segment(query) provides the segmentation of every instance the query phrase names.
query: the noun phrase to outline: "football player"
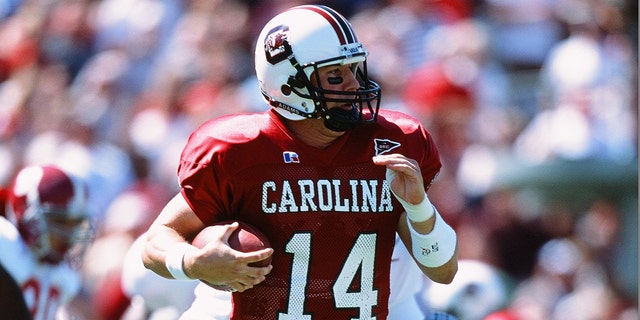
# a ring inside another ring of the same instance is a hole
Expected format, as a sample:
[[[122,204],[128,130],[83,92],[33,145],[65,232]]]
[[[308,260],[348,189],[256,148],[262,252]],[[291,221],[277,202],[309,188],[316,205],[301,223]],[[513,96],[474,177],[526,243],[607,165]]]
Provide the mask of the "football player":
[[[79,293],[81,286],[81,277],[74,265],[81,257],[82,249],[90,239],[90,232],[86,202],[86,186],[81,180],[56,166],[29,166],[19,171],[11,187],[6,204],[6,217],[0,217],[0,264],[19,286],[31,318],[35,320],[54,319],[63,306]]]
[[[167,278],[200,280],[233,287],[231,319],[386,319],[389,313],[390,267],[397,232],[423,274],[436,282],[450,283],[457,270],[457,235],[429,201],[426,192],[441,168],[438,151],[429,133],[416,119],[402,113],[380,109],[380,87],[368,78],[366,60],[368,53],[345,17],[325,6],[305,5],[289,9],[271,19],[261,31],[256,45],[255,66],[260,89],[271,110],[261,113],[234,115],[208,121],[193,133],[182,152],[178,173],[181,190],[165,207],[149,229],[142,257],[146,267]],[[273,248],[247,253],[232,250],[225,241],[238,224],[230,224],[212,244],[199,249],[188,243],[207,225],[229,219],[243,221],[259,228],[267,235]],[[251,268],[248,264],[271,256],[272,265]]]

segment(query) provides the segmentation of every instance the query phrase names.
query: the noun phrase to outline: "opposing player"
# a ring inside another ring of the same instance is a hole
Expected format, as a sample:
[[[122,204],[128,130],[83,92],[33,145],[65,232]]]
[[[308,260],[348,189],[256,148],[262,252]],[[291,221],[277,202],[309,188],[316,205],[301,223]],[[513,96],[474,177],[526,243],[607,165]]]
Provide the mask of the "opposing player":
[[[426,191],[441,167],[437,149],[429,134],[418,121],[402,113],[380,110],[380,87],[367,77],[366,52],[347,20],[335,11],[325,6],[305,5],[289,9],[270,20],[259,35],[255,53],[255,64],[260,90],[272,109],[264,113],[236,115],[208,121],[193,133],[183,151],[178,169],[181,191],[169,202],[149,229],[142,257],[146,267],[167,278],[205,280],[210,283],[228,285],[234,289],[232,319],[387,319],[390,265],[397,232],[424,274],[436,282],[451,282],[457,270],[457,236],[429,201]],[[188,243],[203,228],[215,222],[230,219],[241,220],[258,227],[267,235],[273,248],[247,253],[232,250],[225,242],[237,224],[222,228],[218,239],[200,250]],[[271,255],[273,265],[261,268],[249,267],[248,263],[262,260]]]
[[[39,320],[54,319],[57,312],[79,292],[81,285],[81,279],[79,273],[72,265],[74,258],[80,259],[73,253],[81,253],[80,246],[86,245],[90,237],[90,232],[86,202],[86,187],[80,179],[54,166],[30,166],[23,169],[18,173],[12,186],[6,204],[6,217],[0,217],[0,264],[22,290],[23,297],[32,319]]]

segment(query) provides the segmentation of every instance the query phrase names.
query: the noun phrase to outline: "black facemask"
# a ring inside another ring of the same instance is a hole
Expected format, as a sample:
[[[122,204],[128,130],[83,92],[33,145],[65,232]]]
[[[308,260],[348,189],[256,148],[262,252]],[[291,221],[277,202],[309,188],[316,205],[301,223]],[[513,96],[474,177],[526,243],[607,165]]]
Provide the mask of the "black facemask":
[[[351,110],[347,110],[340,108],[333,108],[328,110],[324,109],[324,125],[329,129],[333,131],[339,132],[343,132],[352,129],[357,125],[361,123],[359,120],[359,113],[358,109],[354,106]]]

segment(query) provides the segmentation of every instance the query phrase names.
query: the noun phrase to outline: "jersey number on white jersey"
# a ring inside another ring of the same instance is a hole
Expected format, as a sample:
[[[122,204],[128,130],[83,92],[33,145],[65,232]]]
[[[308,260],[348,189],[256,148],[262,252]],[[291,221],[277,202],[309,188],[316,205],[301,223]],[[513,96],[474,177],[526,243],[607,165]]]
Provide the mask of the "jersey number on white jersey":
[[[31,278],[23,284],[22,289],[25,299],[25,300],[30,307],[30,313],[36,320],[43,319],[53,319],[56,311],[58,309],[60,302],[60,292],[58,288],[54,286],[43,287],[41,282],[34,278]]]

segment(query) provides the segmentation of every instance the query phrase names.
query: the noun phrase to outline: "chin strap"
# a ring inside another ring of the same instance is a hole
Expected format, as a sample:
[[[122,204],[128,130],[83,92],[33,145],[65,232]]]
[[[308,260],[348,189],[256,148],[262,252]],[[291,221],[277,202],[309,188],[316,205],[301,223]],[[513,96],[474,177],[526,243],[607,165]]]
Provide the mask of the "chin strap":
[[[287,104],[271,99],[266,95],[263,94],[271,106],[276,108],[280,108],[308,119],[324,118],[324,126],[333,131],[340,132],[348,131],[352,129],[360,123],[358,120],[359,114],[358,109],[354,107],[350,110],[346,110],[339,108],[327,109],[323,107],[318,111],[307,113],[299,110]]]
[[[352,129],[359,124],[359,114],[358,110],[355,106],[350,110],[346,110],[339,108],[334,108],[327,110],[326,108],[322,108],[324,121],[324,125],[329,129],[333,131],[340,132],[348,131]]]
[[[273,99],[271,98],[263,92],[264,93],[262,93],[264,97],[272,107],[279,108],[280,108],[294,114],[298,115],[307,119],[311,119],[318,118],[318,112],[316,111],[309,113],[301,111],[289,105]]]

